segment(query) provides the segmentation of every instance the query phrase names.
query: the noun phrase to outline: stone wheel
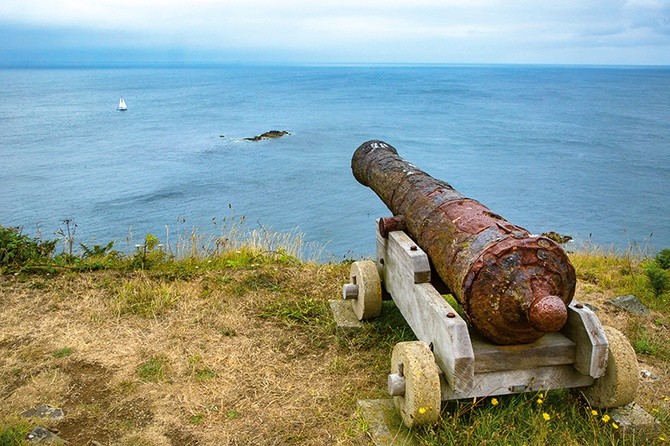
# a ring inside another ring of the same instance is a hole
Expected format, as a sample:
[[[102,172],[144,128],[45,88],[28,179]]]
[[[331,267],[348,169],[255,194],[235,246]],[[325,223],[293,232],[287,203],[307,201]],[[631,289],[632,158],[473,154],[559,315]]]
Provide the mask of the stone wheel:
[[[635,398],[639,382],[639,373],[636,355],[633,348],[625,336],[619,331],[613,327],[603,326],[608,342],[608,357],[606,369],[604,375],[596,380],[593,385],[583,390],[583,394],[590,405],[597,408],[610,408],[623,406],[632,402]]]
[[[395,404],[399,411],[405,425],[409,428],[416,426],[434,424],[439,420],[441,404],[441,397],[440,380],[433,354],[425,343],[420,341],[402,342],[395,345],[392,355],[391,373],[402,375],[405,379],[405,395],[394,397]]]
[[[351,283],[358,286],[358,297],[352,301],[353,310],[359,320],[366,320],[378,317],[381,311],[382,297],[381,283],[375,262],[367,260],[365,261],[357,261],[352,264],[350,274]]]

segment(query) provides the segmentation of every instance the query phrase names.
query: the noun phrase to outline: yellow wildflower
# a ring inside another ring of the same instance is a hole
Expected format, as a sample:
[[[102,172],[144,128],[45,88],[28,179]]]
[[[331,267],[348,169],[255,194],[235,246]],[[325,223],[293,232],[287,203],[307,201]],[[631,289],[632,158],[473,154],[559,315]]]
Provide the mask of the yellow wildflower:
[[[542,414],[543,417],[545,421],[549,421],[551,418],[551,416],[547,413],[546,412]]]
[[[543,404],[543,400],[542,398],[538,398],[537,400],[537,404],[539,405]]]
[[[603,423],[608,423],[610,420],[610,416],[606,414],[601,418],[601,419]]]
[[[667,402],[670,401],[670,398],[666,396],[664,396],[663,399],[663,401]]]
[[[659,440],[663,442],[667,441],[665,437],[661,436],[660,435]]]
[[[493,406],[497,406],[499,403],[499,402],[496,398],[492,398],[491,403]]]
[[[591,415],[593,416],[597,416],[598,414],[599,413],[595,410],[591,410]]]
[[[611,424],[614,429],[618,429],[620,427],[615,423],[617,422],[612,422]]]
[[[418,410],[419,414],[423,414],[422,415],[426,413],[427,412],[427,408],[423,407],[420,407]]]

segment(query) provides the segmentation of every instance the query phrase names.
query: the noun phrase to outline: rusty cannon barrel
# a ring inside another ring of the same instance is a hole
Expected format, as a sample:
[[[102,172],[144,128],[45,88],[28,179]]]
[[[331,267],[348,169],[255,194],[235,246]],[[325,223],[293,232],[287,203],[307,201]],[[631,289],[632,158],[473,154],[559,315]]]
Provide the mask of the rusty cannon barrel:
[[[555,242],[543,236],[531,235],[526,229],[512,224],[477,201],[464,196],[444,181],[437,180],[400,157],[392,146],[382,141],[373,140],[363,143],[355,152],[352,159],[352,171],[357,180],[374,191],[394,214],[394,219],[381,219],[380,228],[382,235],[400,221],[403,228],[427,254],[434,269],[462,307],[472,326],[494,343],[504,345],[534,342],[545,333],[560,331],[567,319],[567,306],[573,298],[575,287],[575,271],[563,249]]]

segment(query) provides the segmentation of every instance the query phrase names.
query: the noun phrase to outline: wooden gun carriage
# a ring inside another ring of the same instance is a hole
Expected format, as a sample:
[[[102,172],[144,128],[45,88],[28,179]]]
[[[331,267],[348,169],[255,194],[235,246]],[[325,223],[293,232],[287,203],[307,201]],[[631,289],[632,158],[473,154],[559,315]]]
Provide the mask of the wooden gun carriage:
[[[382,287],[391,297],[419,341],[398,343],[393,350],[387,387],[407,427],[434,423],[438,420],[442,401],[578,387],[592,407],[603,408],[623,406],[633,401],[637,391],[638,375],[636,356],[628,340],[616,329],[604,326],[587,306],[573,300],[575,282],[574,269],[558,245],[511,224],[479,203],[463,197],[446,183],[434,179],[400,158],[394,148],[382,141],[368,141],[359,147],[352,161],[352,168],[357,179],[374,190],[394,213],[395,217],[378,220],[376,234],[376,260],[356,261],[351,266],[350,283],[343,286],[343,297],[352,301],[352,308],[359,320],[376,318],[381,311]],[[437,291],[446,285],[460,305],[463,316]],[[453,208],[466,209],[464,214],[455,214]],[[377,190],[390,184],[394,191]],[[440,230],[427,226],[441,224]],[[459,226],[464,219],[471,223]]]

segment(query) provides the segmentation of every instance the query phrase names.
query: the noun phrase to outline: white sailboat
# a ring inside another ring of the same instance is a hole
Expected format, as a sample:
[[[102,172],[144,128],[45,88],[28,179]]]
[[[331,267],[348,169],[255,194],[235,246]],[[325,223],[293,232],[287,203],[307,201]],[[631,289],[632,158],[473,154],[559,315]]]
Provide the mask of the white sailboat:
[[[117,110],[121,111],[125,111],[127,110],[127,106],[124,99],[122,98],[120,98],[118,108],[117,106]]]

